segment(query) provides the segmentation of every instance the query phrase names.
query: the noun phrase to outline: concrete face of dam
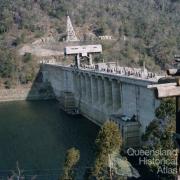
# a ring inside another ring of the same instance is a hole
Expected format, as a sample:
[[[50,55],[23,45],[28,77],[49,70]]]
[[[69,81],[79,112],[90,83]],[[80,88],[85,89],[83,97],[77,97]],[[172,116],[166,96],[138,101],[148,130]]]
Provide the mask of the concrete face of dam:
[[[102,125],[105,121],[109,119],[110,115],[114,114],[118,114],[125,115],[131,117],[134,115],[136,115],[141,125],[141,132],[145,131],[146,126],[155,118],[155,110],[159,105],[159,101],[155,97],[153,91],[149,89],[147,89],[147,85],[156,83],[153,81],[145,79],[141,79],[125,76],[119,76],[115,74],[105,73],[95,71],[91,70],[80,69],[76,69],[72,67],[66,67],[58,65],[43,64],[41,68],[43,75],[43,81],[47,81],[50,82],[56,96],[56,97],[60,97],[64,91],[73,92],[76,104],[81,114],[94,122],[99,125]]]

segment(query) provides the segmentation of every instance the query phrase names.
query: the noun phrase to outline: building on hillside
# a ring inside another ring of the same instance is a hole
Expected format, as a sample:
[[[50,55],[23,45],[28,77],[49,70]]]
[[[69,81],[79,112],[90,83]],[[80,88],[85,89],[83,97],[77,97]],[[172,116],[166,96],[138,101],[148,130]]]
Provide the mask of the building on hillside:
[[[104,36],[98,36],[100,40],[113,40],[113,37],[111,36],[106,35]]]

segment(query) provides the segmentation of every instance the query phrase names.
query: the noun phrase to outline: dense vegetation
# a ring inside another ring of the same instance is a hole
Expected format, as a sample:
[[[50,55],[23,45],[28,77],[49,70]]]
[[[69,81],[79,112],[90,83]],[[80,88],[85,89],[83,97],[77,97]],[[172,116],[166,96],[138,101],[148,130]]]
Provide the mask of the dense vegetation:
[[[101,130],[100,130],[95,142],[96,144],[96,156],[95,163],[93,171],[92,176],[96,177],[97,180],[101,180],[110,179],[106,177],[108,173],[107,171],[108,161],[109,154],[113,154],[112,153],[117,151],[119,154],[122,144],[122,139],[119,128],[118,127],[114,122],[107,122],[102,126]]]
[[[0,57],[0,62],[1,66],[0,71],[0,77],[3,78],[2,85],[7,80],[12,82],[12,78],[17,80],[13,82],[20,83],[29,82],[29,80],[33,80],[33,75],[28,73],[33,67],[29,60],[27,61],[17,55],[16,49],[24,43],[30,42],[34,39],[45,35],[48,31],[52,31],[60,37],[65,33],[66,19],[65,17],[68,11],[75,26],[84,29],[83,34],[84,40],[89,40],[87,34],[88,32],[92,32],[98,36],[101,35],[111,35],[117,40],[111,41],[106,41],[102,42],[105,51],[102,57],[106,60],[117,60],[122,64],[133,66],[140,66],[144,60],[148,68],[155,71],[168,67],[172,62],[173,55],[179,53],[180,45],[180,0],[132,0],[90,0],[86,1],[78,0],[71,0],[67,1],[63,0],[25,0],[0,0]]]
[[[173,139],[173,135],[175,131],[175,103],[175,99],[171,98],[167,98],[167,99],[162,100],[160,105],[157,109],[156,111],[156,115],[158,119],[153,120],[146,129],[146,131],[143,137],[144,144],[146,144],[144,148],[149,150],[153,150],[157,151],[164,150],[172,152],[177,152],[175,144]],[[163,162],[149,164],[149,166],[150,170],[156,174],[157,174],[158,171],[159,177],[161,179],[174,179],[174,177],[176,173],[176,163],[177,154],[175,153],[174,153],[166,155],[154,154],[148,157],[150,160],[157,159],[162,160],[160,159],[164,159],[168,162],[162,163]],[[166,171],[167,172],[163,173],[162,169],[166,167]]]

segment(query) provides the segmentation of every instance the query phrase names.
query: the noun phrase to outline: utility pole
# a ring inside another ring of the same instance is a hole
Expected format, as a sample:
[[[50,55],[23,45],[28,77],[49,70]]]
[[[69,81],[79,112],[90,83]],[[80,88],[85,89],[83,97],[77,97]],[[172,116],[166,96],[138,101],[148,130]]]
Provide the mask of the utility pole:
[[[177,167],[177,180],[180,178],[179,175],[180,177],[180,69],[169,69],[168,68],[167,73],[169,76],[164,78],[159,79],[158,84],[150,85],[148,85],[148,88],[156,90],[154,91],[156,96],[156,97],[160,99],[162,98],[171,97],[175,97],[176,99],[176,133],[174,134],[174,138],[176,145],[177,143],[178,148]],[[177,63],[180,63],[180,55],[176,55],[174,58]]]
[[[175,139],[177,144],[178,144],[179,147],[180,145],[180,139],[178,135],[180,135],[180,96],[176,97],[176,135]],[[180,152],[178,152],[177,162],[178,164],[177,165],[177,169],[178,175],[179,177],[180,171]]]
[[[109,166],[109,174],[110,180],[112,180],[112,162],[110,154],[108,154],[108,158]]]

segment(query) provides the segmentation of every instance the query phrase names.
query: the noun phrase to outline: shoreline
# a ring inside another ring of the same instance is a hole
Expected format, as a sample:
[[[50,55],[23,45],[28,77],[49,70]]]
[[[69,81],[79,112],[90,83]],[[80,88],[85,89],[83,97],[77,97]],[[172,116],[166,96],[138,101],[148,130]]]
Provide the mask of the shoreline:
[[[19,88],[21,87],[10,89],[0,89],[0,102],[20,101],[27,100],[46,100],[55,99],[54,93],[53,92],[49,85],[44,83],[40,83],[42,84],[35,85],[34,87],[27,87]]]

